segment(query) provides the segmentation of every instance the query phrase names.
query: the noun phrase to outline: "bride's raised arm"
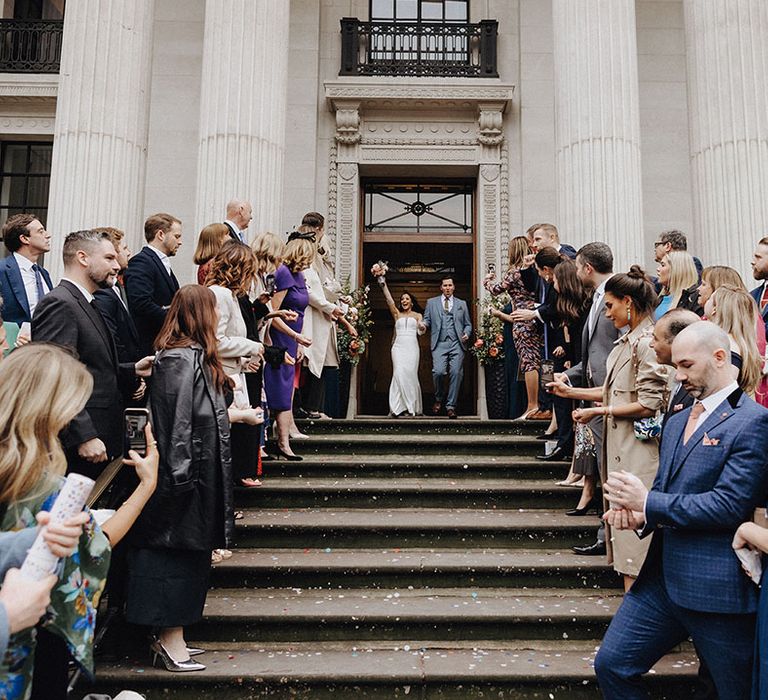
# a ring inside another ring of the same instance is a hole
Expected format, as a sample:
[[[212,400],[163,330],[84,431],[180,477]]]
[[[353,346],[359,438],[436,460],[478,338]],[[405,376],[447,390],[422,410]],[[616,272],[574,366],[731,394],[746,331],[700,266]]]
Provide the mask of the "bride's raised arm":
[[[376,277],[379,285],[382,289],[387,305],[394,320],[397,321],[399,315],[399,311],[390,292],[386,283],[386,278],[384,274],[386,270],[382,269],[383,263],[377,263],[371,270],[372,274]]]

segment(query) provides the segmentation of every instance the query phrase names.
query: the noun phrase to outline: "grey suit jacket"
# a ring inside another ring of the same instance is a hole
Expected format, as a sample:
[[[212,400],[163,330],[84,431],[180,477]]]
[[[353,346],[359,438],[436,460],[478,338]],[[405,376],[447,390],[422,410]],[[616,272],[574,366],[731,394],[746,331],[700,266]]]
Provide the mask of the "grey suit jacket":
[[[612,322],[605,317],[604,295],[597,313],[597,319],[592,330],[589,326],[589,322],[585,323],[582,335],[582,361],[565,372],[574,386],[602,386],[606,378],[606,365],[608,356],[613,349],[619,333]],[[587,366],[591,371],[591,376],[588,376]]]
[[[442,326],[443,312],[441,300],[443,295],[427,300],[423,321],[430,331],[430,345],[433,352],[437,346]],[[472,332],[472,325],[468,307],[465,301],[454,297],[453,310],[453,318],[457,337],[463,349],[467,350],[467,343],[461,340],[462,335],[470,336]]]

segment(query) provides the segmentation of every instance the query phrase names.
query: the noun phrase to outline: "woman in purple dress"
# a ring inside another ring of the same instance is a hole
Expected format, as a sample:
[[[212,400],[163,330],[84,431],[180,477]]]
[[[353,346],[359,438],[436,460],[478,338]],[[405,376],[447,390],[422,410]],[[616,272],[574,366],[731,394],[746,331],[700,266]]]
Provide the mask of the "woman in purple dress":
[[[309,298],[302,271],[309,267],[316,254],[315,233],[292,232],[283,254],[282,263],[275,272],[275,292],[271,301],[273,310],[290,310],[297,313],[297,320],[289,321],[277,317],[272,320],[270,330],[271,345],[286,349],[286,354],[299,360],[297,350],[299,345],[306,347],[311,346],[311,339],[301,335],[305,311]],[[267,364],[264,371],[264,382],[268,405],[274,415],[277,433],[277,448],[278,456],[297,461],[303,459],[292,452],[289,441],[292,418],[292,406],[294,389],[295,369],[293,365],[283,363],[276,367]]]

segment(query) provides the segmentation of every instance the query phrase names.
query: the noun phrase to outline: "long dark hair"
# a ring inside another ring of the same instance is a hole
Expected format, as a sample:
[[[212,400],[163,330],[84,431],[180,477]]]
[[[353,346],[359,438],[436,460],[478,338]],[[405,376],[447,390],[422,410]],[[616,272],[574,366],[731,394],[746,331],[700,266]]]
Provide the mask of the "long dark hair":
[[[216,335],[216,299],[214,293],[208,288],[193,283],[180,288],[173,297],[163,325],[154,342],[154,348],[158,350],[187,347],[197,344],[202,347],[206,363],[210,369],[214,384],[222,390],[226,387],[232,388],[233,382],[225,373],[218,354]]]
[[[559,290],[556,303],[556,312],[565,325],[576,323],[584,315],[589,304],[590,297],[586,292],[584,287],[577,277],[575,262],[569,259],[562,261],[554,267],[554,274]]]
[[[565,256],[561,255],[554,247],[545,247],[538,251],[535,257],[535,263],[538,268],[549,267],[554,269],[562,262]]]
[[[418,302],[411,292],[407,291],[403,291],[400,295],[400,299],[402,299],[402,296],[406,295],[410,298],[412,306],[412,311],[419,313],[423,313],[423,309]],[[400,300],[398,300],[398,307],[402,312],[402,308],[400,305]]]

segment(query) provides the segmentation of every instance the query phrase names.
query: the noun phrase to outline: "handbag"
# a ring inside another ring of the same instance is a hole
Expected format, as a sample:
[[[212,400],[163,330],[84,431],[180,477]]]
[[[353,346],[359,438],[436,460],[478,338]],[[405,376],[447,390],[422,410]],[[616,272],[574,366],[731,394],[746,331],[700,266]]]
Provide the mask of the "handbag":
[[[635,438],[641,441],[645,441],[660,437],[663,425],[663,413],[660,411],[653,416],[635,419],[633,422],[633,429]],[[632,364],[635,375],[635,379],[634,384],[637,385],[637,377],[639,365],[639,360],[637,357],[637,343],[631,347],[632,359]],[[668,387],[664,393],[664,405],[668,405]]]

